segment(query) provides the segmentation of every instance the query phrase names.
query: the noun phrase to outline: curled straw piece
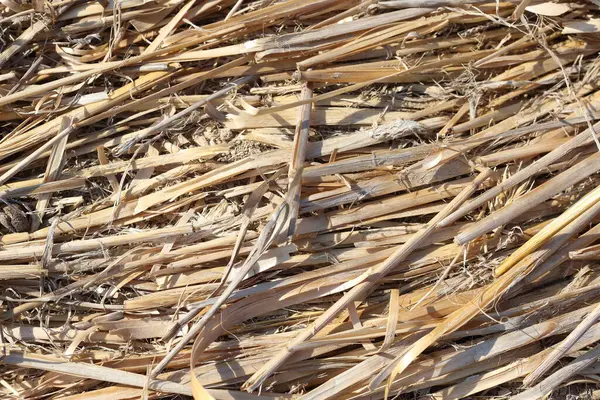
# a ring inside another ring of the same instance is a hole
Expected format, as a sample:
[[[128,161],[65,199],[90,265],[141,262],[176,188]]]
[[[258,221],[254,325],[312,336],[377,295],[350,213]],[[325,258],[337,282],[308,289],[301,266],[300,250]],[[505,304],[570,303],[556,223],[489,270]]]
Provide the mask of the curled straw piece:
[[[157,376],[188,342],[192,340],[202,329],[210,319],[214,316],[221,306],[233,292],[256,263],[263,253],[267,250],[279,233],[287,220],[289,209],[288,205],[284,202],[278,206],[271,216],[249,255],[243,265],[236,271],[231,282],[208,311],[204,314],[202,318],[193,325],[188,332],[151,372],[148,378],[153,378]]]

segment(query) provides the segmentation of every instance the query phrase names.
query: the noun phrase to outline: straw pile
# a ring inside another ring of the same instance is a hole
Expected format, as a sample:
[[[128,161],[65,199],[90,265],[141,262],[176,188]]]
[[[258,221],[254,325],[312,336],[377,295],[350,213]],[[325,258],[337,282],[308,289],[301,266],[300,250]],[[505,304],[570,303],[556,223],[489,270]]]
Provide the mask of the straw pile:
[[[600,142],[595,133],[600,127],[600,2],[436,0],[97,0],[0,0],[0,233],[1,336],[0,398],[122,399],[159,398],[233,399],[340,399],[510,397],[520,400],[571,394],[590,397],[600,378],[600,268]]]

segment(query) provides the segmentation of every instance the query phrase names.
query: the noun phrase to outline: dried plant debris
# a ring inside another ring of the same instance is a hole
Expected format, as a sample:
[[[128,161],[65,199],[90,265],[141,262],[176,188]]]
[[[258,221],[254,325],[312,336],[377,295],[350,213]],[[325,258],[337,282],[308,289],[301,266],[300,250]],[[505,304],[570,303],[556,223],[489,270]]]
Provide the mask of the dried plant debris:
[[[599,389],[600,303],[600,1],[354,0],[213,1],[145,0],[0,0],[0,397],[8,399],[324,399],[598,398]]]

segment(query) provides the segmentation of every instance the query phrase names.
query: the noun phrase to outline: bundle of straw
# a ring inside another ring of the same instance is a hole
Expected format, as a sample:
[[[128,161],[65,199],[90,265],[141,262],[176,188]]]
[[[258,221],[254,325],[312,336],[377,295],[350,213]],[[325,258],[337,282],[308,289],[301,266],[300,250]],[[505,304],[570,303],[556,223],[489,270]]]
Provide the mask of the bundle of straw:
[[[0,397],[10,399],[311,399],[424,399],[497,398],[534,399],[597,396],[600,349],[600,77],[600,1],[363,0],[102,0],[0,0],[0,340],[1,346]]]

